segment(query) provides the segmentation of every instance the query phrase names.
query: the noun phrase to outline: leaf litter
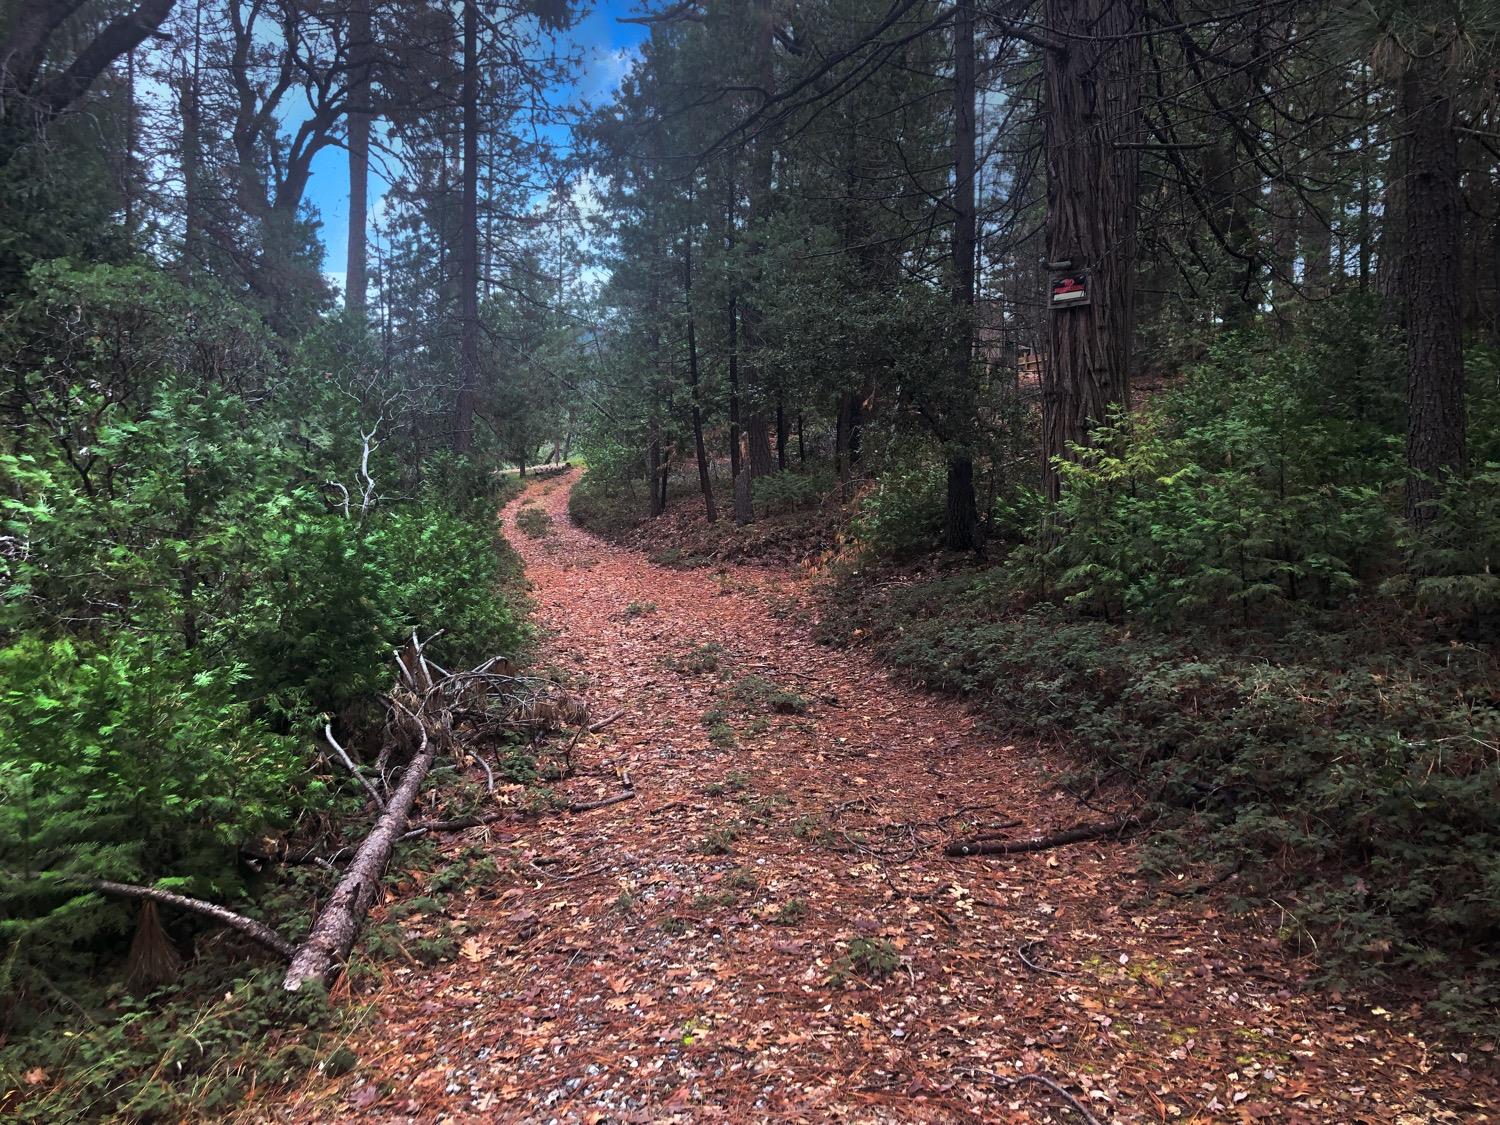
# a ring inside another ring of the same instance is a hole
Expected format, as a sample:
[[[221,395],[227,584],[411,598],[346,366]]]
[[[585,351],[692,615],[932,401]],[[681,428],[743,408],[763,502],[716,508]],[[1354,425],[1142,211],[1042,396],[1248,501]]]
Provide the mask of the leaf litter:
[[[373,1006],[361,1068],[311,1085],[263,1119],[416,1122],[1066,1122],[1097,1121],[1463,1123],[1496,1120],[1496,1044],[1444,1048],[1414,1008],[1392,1011],[1306,986],[1311,966],[1279,943],[1276,917],[1229,917],[1217,898],[1149,899],[1129,842],[1098,840],[1038,854],[947,859],[942,845],[957,834],[1041,835],[1078,821],[1080,807],[1054,783],[1071,765],[1052,748],[997,736],[959,702],[901,683],[864,652],[824,650],[811,641],[804,579],[782,568],[671,569],[582,532],[567,519],[567,480],[536,482],[527,494],[552,518],[547,536],[515,534],[516,503],[502,517],[526,564],[550,662],[583,682],[596,713],[626,713],[576,745],[567,801],[607,797],[628,776],[639,799],[565,816],[474,829],[441,838],[454,851],[482,842],[499,862],[500,878],[451,907],[446,923],[462,935],[451,960],[394,967],[350,999]]]

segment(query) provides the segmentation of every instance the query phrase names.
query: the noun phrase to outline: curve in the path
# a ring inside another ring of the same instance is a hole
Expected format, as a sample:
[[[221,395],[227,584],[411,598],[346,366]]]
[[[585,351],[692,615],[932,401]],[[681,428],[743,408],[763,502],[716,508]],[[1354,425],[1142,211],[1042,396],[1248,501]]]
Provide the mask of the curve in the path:
[[[905,686],[860,652],[829,651],[810,640],[810,604],[792,575],[755,569],[669,570],[582,532],[567,520],[568,477],[535,483],[521,502],[539,503],[552,516],[550,534],[532,540],[504,513],[505,532],[524,555],[546,641],[543,661],[582,679],[598,716],[626,706],[629,714],[579,747],[567,791],[578,801],[616,791],[627,770],[638,799],[585,813],[472,832],[450,846],[485,844],[502,864],[493,891],[454,910],[467,939],[454,962],[400,971],[372,997],[380,1010],[369,1039],[374,1078],[341,1095],[340,1112],[393,1121],[642,1122],[693,1121],[1082,1122],[1079,1113],[1041,1083],[1003,1084],[993,1076],[1047,1075],[1103,1121],[1429,1122],[1479,1120],[1494,1087],[1393,1017],[1306,990],[1270,925],[1229,924],[1211,903],[1147,900],[1128,845],[1104,841],[1007,859],[945,860],[940,846],[952,833],[1017,820],[1023,835],[1094,817],[1052,784],[1065,764],[1025,740],[997,737],[957,702]]]

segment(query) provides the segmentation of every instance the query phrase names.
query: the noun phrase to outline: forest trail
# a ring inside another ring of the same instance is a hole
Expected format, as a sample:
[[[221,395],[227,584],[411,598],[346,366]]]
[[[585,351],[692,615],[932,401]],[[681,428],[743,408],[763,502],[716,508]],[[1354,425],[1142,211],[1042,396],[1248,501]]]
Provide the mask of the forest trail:
[[[465,938],[453,962],[397,969],[371,997],[377,1009],[360,1052],[377,1079],[340,1090],[337,1103],[285,1107],[302,1120],[589,1122],[641,1121],[1085,1122],[1081,1111],[1039,1080],[1002,1086],[993,1076],[1042,1075],[1062,1086],[1101,1121],[1445,1122],[1493,1120],[1495,1086],[1474,1061],[1425,1044],[1406,1012],[1389,1013],[1301,987],[1302,968],[1263,925],[1228,919],[1213,899],[1148,898],[1133,871],[1133,845],[1105,840],[1020,856],[946,860],[941,845],[961,829],[1019,820],[1017,838],[1100,817],[1055,788],[1064,764],[1041,747],[989,733],[959,702],[902,685],[863,653],[825,649],[810,640],[812,612],[796,575],[760,569],[670,570],[571,526],[565,477],[539,481],[503,514],[506,533],[524,556],[547,639],[542,661],[585,678],[596,717],[628,707],[625,717],[577,746],[574,777],[559,787],[575,802],[618,793],[626,771],[637,797],[602,809],[498,825],[450,837],[445,847],[483,842],[501,865],[499,881],[452,912]],[[518,505],[534,499],[552,516],[549,534],[531,539],[514,526]],[[720,707],[736,745],[715,746],[704,714]],[[796,694],[781,698],[753,675]]]

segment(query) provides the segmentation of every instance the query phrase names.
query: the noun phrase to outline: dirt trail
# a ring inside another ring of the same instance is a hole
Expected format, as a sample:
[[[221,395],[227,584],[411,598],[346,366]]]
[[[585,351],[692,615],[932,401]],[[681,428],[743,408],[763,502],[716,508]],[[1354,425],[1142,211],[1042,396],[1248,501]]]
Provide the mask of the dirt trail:
[[[502,863],[502,878],[456,913],[467,938],[453,963],[399,970],[373,998],[379,1010],[364,1047],[388,1093],[369,1083],[340,1091],[339,1113],[384,1121],[656,1122],[689,1121],[1084,1122],[1081,1112],[1040,1081],[1003,1085],[993,1076],[1046,1075],[1102,1121],[1470,1122],[1493,1119],[1495,1087],[1472,1060],[1427,1045],[1403,1012],[1385,1013],[1300,987],[1301,968],[1275,939],[1272,918],[1257,926],[1221,917],[1222,901],[1146,899],[1128,844],[1098,842],[1016,857],[945,860],[940,845],[960,828],[1017,820],[1022,836],[1097,817],[1052,785],[1064,765],[1036,747],[989,733],[959,703],[902,685],[864,655],[816,647],[797,579],[758,569],[669,571],[570,526],[565,477],[530,488],[553,519],[550,534],[533,540],[514,528],[515,504],[504,515],[507,534],[524,555],[548,641],[543,660],[587,678],[596,715],[627,706],[630,714],[579,746],[566,792],[577,801],[617,792],[627,769],[638,798],[594,811],[472,831],[450,846],[483,842]]]

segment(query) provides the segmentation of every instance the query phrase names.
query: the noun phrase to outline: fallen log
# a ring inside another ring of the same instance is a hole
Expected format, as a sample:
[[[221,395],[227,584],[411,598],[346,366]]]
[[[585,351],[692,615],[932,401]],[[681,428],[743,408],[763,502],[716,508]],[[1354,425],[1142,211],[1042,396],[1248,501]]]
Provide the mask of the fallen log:
[[[155,888],[103,880],[90,880],[87,885],[92,889],[103,894],[163,904],[211,918],[243,934],[285,959],[292,959],[294,947],[271,927],[259,921],[246,917],[217,904]]]
[[[1045,836],[1013,841],[1002,841],[984,838],[973,838],[951,841],[944,849],[944,855],[951,857],[961,857],[997,854],[1019,854],[1041,851],[1070,844],[1118,836],[1139,824],[1137,816],[1128,816],[1103,823],[1083,824]]]
[[[437,747],[419,716],[420,745],[370,835],[365,838],[304,942],[294,952],[282,986],[293,993],[309,980],[327,981],[349,954],[363,920],[378,895],[384,871],[397,841],[404,835],[412,805],[436,757]]]

